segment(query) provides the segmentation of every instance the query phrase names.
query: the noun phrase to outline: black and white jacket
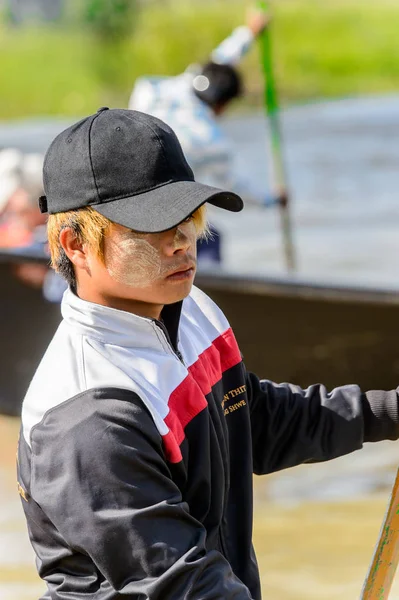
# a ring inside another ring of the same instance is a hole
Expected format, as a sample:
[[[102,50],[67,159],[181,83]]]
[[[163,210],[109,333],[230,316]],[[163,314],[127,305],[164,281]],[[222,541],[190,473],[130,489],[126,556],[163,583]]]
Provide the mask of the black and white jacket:
[[[277,385],[247,372],[232,330],[220,309],[196,287],[184,302],[164,308],[160,322],[83,301],[68,289],[62,303],[63,320],[37,370],[24,401],[18,457],[18,482],[32,543],[36,553],[39,573],[47,585],[46,599],[110,600],[116,598],[163,600],[261,599],[259,576],[252,545],[252,473],[264,474],[309,461],[324,461],[360,448],[364,442],[398,438],[397,392],[361,392],[355,384],[328,392],[319,384],[304,390],[289,384]]]

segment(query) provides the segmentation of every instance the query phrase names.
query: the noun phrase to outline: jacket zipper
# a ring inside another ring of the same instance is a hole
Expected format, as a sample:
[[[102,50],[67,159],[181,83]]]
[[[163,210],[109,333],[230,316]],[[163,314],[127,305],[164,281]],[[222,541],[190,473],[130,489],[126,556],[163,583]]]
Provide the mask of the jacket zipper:
[[[229,560],[228,557],[227,551],[224,539],[222,532],[222,524],[221,522],[219,529],[219,539],[222,552],[223,556],[227,559],[225,560]]]
[[[226,559],[229,560],[228,555],[227,548],[225,540],[223,533],[223,524],[225,519],[227,504],[227,474],[226,469],[224,475],[225,481],[225,485],[223,507],[222,515],[219,528],[219,536],[221,548],[223,554]]]
[[[153,319],[153,321],[162,331],[170,348],[174,355],[178,358],[181,363],[185,366],[184,360],[182,355],[178,349],[175,349],[172,343],[168,332],[164,324],[160,321],[156,319]]]
[[[154,323],[161,329],[172,352],[178,358],[181,363],[185,366],[184,360],[182,355],[178,349],[175,349],[172,343],[168,332],[165,326],[160,320],[154,319]],[[228,556],[226,547],[222,531],[223,520],[225,515],[226,505],[226,500],[224,504],[221,523],[218,532],[219,539],[222,552],[225,558],[228,560]]]

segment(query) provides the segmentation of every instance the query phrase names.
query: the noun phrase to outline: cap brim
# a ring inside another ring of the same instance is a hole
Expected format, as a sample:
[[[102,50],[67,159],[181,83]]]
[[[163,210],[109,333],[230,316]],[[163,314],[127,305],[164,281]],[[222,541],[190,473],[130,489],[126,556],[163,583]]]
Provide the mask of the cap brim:
[[[165,231],[174,227],[183,221],[204,203],[208,202],[223,209],[235,212],[241,211],[243,207],[243,200],[236,194],[193,181],[179,181],[170,183],[141,194],[99,204],[91,205],[98,212],[114,222],[139,232],[154,233]]]

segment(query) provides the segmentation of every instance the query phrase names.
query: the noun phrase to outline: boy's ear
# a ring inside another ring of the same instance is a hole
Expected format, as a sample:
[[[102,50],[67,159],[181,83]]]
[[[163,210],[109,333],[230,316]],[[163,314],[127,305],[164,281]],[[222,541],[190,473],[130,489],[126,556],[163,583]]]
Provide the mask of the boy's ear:
[[[71,227],[66,227],[61,230],[59,238],[62,247],[65,253],[69,259],[76,267],[86,269],[87,267],[87,254],[84,245]]]

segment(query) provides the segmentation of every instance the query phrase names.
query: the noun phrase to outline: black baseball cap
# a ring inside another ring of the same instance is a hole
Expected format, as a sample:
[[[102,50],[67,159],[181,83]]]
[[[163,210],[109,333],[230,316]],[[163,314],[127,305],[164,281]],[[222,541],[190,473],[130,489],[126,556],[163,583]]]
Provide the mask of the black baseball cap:
[[[38,200],[41,211],[52,214],[90,206],[112,221],[137,231],[149,233],[161,232],[176,226],[206,202],[227,210],[238,212],[243,208],[243,202],[237,194],[195,182],[193,173],[186,160],[177,137],[171,128],[161,120],[141,112],[124,109],[110,109],[103,107],[95,114],[83,119],[60,133],[51,143],[44,160],[43,174],[45,195]]]

